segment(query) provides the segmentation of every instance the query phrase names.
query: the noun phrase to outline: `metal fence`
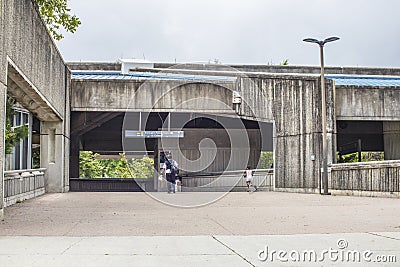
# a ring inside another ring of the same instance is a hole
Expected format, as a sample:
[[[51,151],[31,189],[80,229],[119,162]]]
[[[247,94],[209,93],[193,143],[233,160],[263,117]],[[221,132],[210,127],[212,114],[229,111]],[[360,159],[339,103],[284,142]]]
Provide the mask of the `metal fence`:
[[[45,193],[45,175],[46,169],[43,168],[41,169],[17,170],[13,171],[4,171],[4,202],[5,206],[9,206],[21,201],[35,197],[36,197]]]
[[[133,192],[154,191],[154,178],[147,179],[125,178],[70,178],[70,191],[75,192]]]
[[[400,161],[383,161],[381,162],[351,163],[352,164],[334,164],[330,166],[330,189],[335,190],[366,191],[371,192],[381,192],[396,193],[400,192]]]
[[[246,180],[243,176],[244,171],[242,170],[240,171],[228,171],[221,173],[197,174],[189,174],[185,177],[182,177],[182,191],[244,191],[247,187]],[[268,191],[272,191],[274,187],[274,176],[273,169],[259,169],[255,171],[253,178],[253,185],[255,185],[261,190]]]

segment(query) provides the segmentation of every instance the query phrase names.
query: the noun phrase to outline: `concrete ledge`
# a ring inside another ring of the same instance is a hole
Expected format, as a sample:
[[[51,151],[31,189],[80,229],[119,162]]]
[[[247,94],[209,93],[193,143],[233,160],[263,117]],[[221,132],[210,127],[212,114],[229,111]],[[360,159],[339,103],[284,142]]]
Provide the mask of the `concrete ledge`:
[[[300,193],[315,194],[319,194],[320,192],[318,188],[314,189],[312,188],[276,188],[272,191],[278,192],[295,193]]]
[[[400,198],[400,192],[383,192],[369,191],[349,190],[329,190],[329,191],[332,195],[345,196],[350,196],[369,197],[375,197],[394,198]]]
[[[369,169],[373,168],[394,167],[400,167],[400,160],[388,160],[384,161],[367,162],[347,163],[343,163],[333,164],[329,166],[330,170],[341,170],[346,169],[344,170],[355,169]]]
[[[341,190],[329,189],[329,191],[328,191],[331,195],[342,196],[348,196],[369,197],[394,198],[400,198],[400,192],[385,192],[371,191],[349,190]],[[298,193],[314,194],[318,194],[320,193],[318,187],[317,189],[313,189],[291,188],[275,188],[274,192]]]
[[[33,191],[28,192],[12,196],[4,199],[4,206],[7,207],[15,204],[18,202],[19,202],[34,198],[42,195],[45,194],[45,190],[44,188],[40,188]]]
[[[236,186],[232,187],[226,186],[228,187],[219,186],[221,187],[182,187],[182,192],[245,192],[249,189],[245,186]],[[268,192],[273,191],[272,187],[264,186],[260,187],[257,187],[257,191]]]

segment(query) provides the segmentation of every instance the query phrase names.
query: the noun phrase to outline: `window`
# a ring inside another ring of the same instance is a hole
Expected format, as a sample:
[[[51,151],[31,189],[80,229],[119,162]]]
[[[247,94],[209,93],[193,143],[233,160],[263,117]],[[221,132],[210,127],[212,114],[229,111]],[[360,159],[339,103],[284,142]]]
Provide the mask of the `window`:
[[[31,114],[26,110],[22,108],[18,105],[13,108],[16,112],[12,121],[13,123],[12,127],[20,127],[24,125],[28,126],[28,133],[29,131],[28,137],[24,138],[20,143],[13,148],[13,152],[10,158],[12,164],[7,164],[9,169],[15,170],[30,169],[32,165],[31,153],[32,141],[31,137],[32,135],[32,126],[31,122],[32,118]]]

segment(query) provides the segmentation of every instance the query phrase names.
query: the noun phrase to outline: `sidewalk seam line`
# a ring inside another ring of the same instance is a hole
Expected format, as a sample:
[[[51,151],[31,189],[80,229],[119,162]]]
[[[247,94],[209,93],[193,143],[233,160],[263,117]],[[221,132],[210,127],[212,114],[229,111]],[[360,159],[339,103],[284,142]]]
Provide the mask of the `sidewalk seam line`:
[[[74,246],[79,243],[85,239],[87,239],[87,237],[83,237],[81,238],[77,241],[72,244],[64,250],[61,254],[62,255],[63,255],[70,249]]]
[[[394,240],[399,241],[400,241],[400,239],[387,236],[382,235],[375,233],[371,232],[367,232],[368,234],[380,237]]]
[[[213,222],[218,225],[223,229],[232,235],[234,235],[234,233],[221,224],[219,222],[212,218],[208,217],[208,219],[209,219]]]
[[[235,254],[245,261],[251,265],[251,266],[256,267],[255,265],[251,263],[251,262],[241,255],[227,245],[218,239],[213,235],[212,234],[212,238],[219,243]]]

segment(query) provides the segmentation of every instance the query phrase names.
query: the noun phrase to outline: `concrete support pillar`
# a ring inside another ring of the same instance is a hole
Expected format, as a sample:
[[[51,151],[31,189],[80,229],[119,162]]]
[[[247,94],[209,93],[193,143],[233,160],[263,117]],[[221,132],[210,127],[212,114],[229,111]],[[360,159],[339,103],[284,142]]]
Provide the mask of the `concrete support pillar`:
[[[4,140],[5,121],[5,117],[6,107],[5,103],[6,93],[6,87],[0,80],[0,134],[0,155],[4,155],[5,151],[4,152],[5,146]],[[3,204],[4,197],[3,193],[4,175],[4,164],[5,158],[4,156],[0,156],[0,207],[0,220],[4,219],[3,218],[3,210],[4,202]]]
[[[66,176],[66,167],[69,153],[67,153],[66,148],[68,141],[64,134],[64,127],[63,122],[41,122],[41,149],[40,153],[41,159],[41,167],[47,168],[45,179],[45,184],[46,192],[51,193],[61,193],[69,190],[68,185],[69,185],[68,180],[69,176]]]
[[[399,160],[400,158],[400,121],[390,121],[386,122],[383,122],[384,145],[384,154],[385,160]]]

